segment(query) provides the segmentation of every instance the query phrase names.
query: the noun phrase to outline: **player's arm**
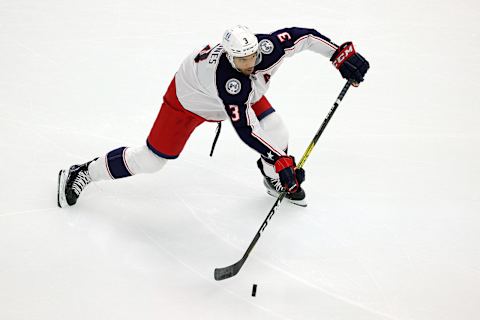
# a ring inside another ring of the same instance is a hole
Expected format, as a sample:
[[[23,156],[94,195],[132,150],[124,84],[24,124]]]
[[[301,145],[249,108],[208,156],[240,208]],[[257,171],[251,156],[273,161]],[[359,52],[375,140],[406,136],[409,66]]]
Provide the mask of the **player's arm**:
[[[305,173],[303,169],[297,168],[294,158],[286,154],[285,151],[274,144],[264,130],[260,126],[259,121],[249,102],[242,104],[226,104],[226,110],[235,129],[240,138],[249,146],[254,149],[273,164],[276,172],[278,173],[282,186],[289,192],[293,193],[297,191],[301,184],[305,179]]]
[[[225,101],[225,108],[227,113],[234,128],[241,140],[251,148],[255,150],[267,159],[274,161],[282,156],[286,156],[285,151],[281,148],[273,143],[270,138],[261,127],[258,119],[249,102],[231,101]]]
[[[295,161],[293,157],[288,155],[284,151],[273,144],[260,126],[259,122],[252,108],[251,109],[248,103],[240,106],[236,105],[228,105],[227,112],[236,131],[240,138],[249,146],[258,152],[264,157],[272,162],[276,171],[279,175],[282,184],[288,192],[296,192],[305,178],[305,173],[303,169],[297,169]]]
[[[329,59],[340,72],[343,78],[350,80],[356,85],[363,81],[366,73],[369,68],[369,63],[363,56],[356,52],[352,43],[347,42],[339,46],[323,35],[314,29],[293,27],[275,31],[272,34],[284,50],[286,55],[290,56],[305,50],[310,50],[318,53]]]
[[[307,28],[291,27],[293,28],[286,28],[275,31],[271,34],[280,45],[287,56],[291,56],[299,52],[306,50],[310,50],[320,54],[327,58],[331,58],[334,53],[339,47],[327,37],[323,35],[316,30]]]

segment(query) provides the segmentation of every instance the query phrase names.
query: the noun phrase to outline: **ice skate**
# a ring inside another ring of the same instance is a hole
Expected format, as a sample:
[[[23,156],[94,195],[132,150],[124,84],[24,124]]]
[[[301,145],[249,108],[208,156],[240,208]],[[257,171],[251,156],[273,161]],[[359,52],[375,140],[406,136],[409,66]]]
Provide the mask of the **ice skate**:
[[[79,165],[74,165],[69,168],[68,172],[65,170],[60,170],[58,180],[57,205],[62,208],[75,205],[81,193],[88,184],[92,181],[88,171],[88,166],[93,160],[86,163]]]
[[[263,182],[265,187],[266,187],[267,193],[273,197],[277,198],[284,189],[281,184],[279,179],[275,179],[271,178],[265,174],[261,160],[260,159],[257,161],[257,165],[261,172],[264,178]],[[299,206],[306,207],[307,205],[305,191],[300,187],[295,193],[287,193],[285,197],[286,200],[291,203]]]
[[[281,185],[280,181],[277,179],[273,179],[268,177],[264,177],[264,185],[267,189],[267,193],[273,197],[277,198],[284,189]],[[285,197],[290,203],[300,206],[305,207],[307,206],[306,197],[305,191],[300,187],[295,193],[287,193]]]

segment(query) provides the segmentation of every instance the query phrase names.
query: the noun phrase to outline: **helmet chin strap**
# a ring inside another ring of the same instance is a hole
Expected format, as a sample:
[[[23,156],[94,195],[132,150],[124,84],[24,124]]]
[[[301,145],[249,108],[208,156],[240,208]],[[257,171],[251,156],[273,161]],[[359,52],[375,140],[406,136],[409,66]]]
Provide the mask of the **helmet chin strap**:
[[[236,66],[234,61],[234,57],[227,53],[226,52],[226,56],[228,60],[234,69],[240,72],[240,71]]]
[[[256,61],[255,62],[255,66],[256,66],[262,61],[262,57],[263,57],[261,52],[259,51],[257,51]]]

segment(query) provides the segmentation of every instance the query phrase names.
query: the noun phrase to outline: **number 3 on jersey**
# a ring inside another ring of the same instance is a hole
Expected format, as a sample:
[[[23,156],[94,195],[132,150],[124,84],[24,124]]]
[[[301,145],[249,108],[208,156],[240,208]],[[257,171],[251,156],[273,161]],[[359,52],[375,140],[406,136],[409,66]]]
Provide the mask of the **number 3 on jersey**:
[[[239,120],[240,118],[239,107],[236,105],[229,105],[229,106],[231,113],[231,118],[232,122],[235,122]]]

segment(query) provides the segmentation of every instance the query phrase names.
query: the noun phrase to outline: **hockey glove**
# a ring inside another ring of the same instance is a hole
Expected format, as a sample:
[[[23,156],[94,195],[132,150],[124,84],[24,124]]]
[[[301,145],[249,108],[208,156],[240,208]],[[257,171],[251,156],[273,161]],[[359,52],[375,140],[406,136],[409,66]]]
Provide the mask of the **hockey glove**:
[[[282,156],[274,164],[276,172],[279,174],[281,184],[285,188],[288,193],[295,193],[299,189],[300,185],[305,179],[305,171],[301,168],[297,168],[293,156]]]
[[[367,60],[361,55],[355,52],[352,42],[346,42],[339,47],[332,56],[330,60],[333,64],[341,73],[342,77],[348,80],[352,80],[354,86],[358,86],[359,83],[363,81],[366,73],[369,68],[369,64]]]

